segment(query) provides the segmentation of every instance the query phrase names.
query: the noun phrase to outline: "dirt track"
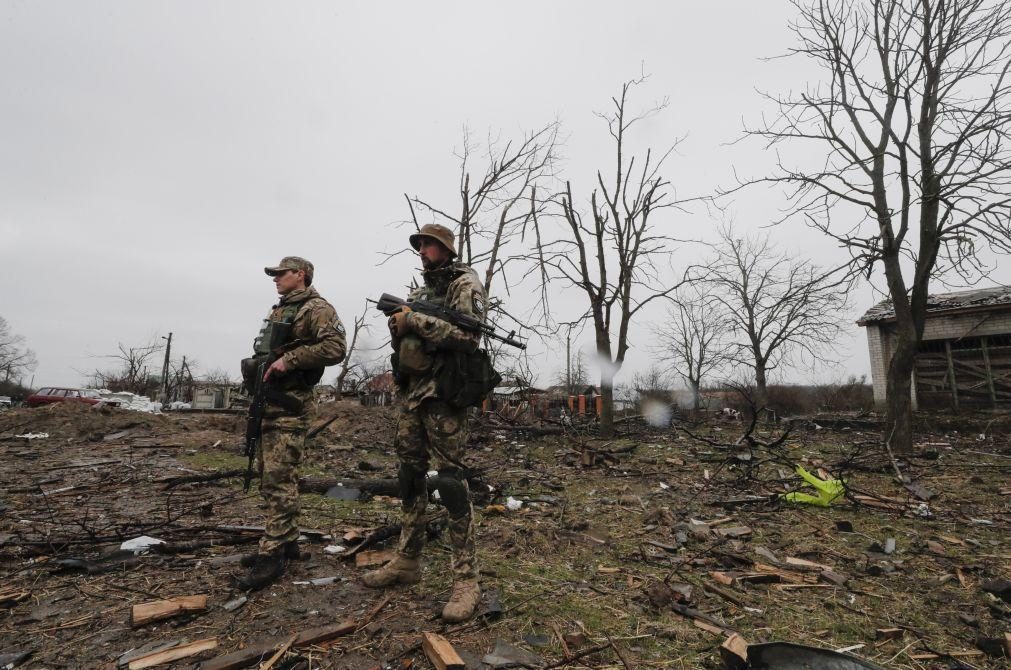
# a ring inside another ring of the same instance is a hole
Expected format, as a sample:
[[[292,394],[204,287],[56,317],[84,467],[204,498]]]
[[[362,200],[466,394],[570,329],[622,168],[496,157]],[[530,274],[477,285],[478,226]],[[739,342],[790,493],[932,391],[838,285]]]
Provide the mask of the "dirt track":
[[[295,563],[286,578],[229,612],[221,606],[242,595],[231,583],[257,533],[238,528],[262,523],[257,494],[244,495],[237,477],[172,486],[171,477],[241,468],[238,416],[148,415],[119,410],[65,406],[0,413],[0,569],[0,654],[32,651],[20,667],[105,667],[130,650],[150,643],[217,638],[217,648],[177,662],[183,667],[260,642],[351,619],[359,630],[290,652],[275,666],[324,668],[431,667],[418,646],[421,631],[442,632],[474,667],[499,639],[526,648],[552,664],[596,646],[601,650],[572,662],[591,667],[719,667],[717,648],[731,629],[750,641],[787,640],[831,648],[862,646],[854,652],[890,668],[1007,668],[1007,662],[979,650],[976,638],[1001,638],[1011,627],[1008,604],[981,588],[984,583],[1011,578],[1010,449],[1006,435],[920,435],[918,454],[902,467],[919,482],[921,501],[895,481],[891,464],[877,456],[872,433],[798,428],[778,449],[724,450],[744,429],[732,421],[674,431],[626,426],[627,434],[608,443],[580,434],[534,438],[484,425],[473,431],[473,462],[493,491],[478,500],[478,545],[485,588],[498,597],[505,614],[446,629],[436,617],[448,593],[447,548],[440,538],[427,549],[426,579],[418,586],[377,592],[360,587],[355,562],[322,552],[350,530],[362,535],[396,521],[399,501],[381,495],[362,502],[304,495],[303,524],[311,559]],[[391,447],[393,412],[345,403],[328,409],[341,414],[310,450],[304,474],[314,478],[384,479],[396,476]],[[782,503],[775,494],[799,483],[789,464],[845,475],[850,495],[828,509]],[[129,622],[131,607],[140,602],[207,593],[208,609],[133,629]],[[145,534],[173,543],[178,554],[118,555],[121,541]],[[516,512],[503,507],[507,495],[526,502]],[[328,585],[297,584],[327,577],[338,578]],[[780,433],[778,428],[755,436],[767,442]],[[30,432],[50,435],[30,440],[16,436]],[[885,639],[876,640],[876,629],[892,629]]]

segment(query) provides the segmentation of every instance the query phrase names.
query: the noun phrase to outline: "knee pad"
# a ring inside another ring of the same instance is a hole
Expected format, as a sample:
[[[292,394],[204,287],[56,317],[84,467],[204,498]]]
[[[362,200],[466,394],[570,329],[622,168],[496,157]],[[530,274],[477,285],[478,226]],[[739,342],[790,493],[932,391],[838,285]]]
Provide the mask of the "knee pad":
[[[467,488],[462,478],[462,473],[460,469],[455,467],[440,469],[438,476],[432,479],[433,487],[438,490],[443,503],[453,518],[458,518],[468,515],[470,511],[469,497]]]
[[[398,482],[402,500],[406,501],[411,500],[421,495],[427,495],[425,472],[416,468],[409,464],[405,463],[401,463],[398,473]]]

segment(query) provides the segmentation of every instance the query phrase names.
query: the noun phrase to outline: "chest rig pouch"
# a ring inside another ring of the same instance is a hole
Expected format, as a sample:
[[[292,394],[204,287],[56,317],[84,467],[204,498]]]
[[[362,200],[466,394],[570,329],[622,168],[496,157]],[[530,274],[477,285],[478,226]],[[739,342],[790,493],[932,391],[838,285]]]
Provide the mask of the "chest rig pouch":
[[[254,340],[254,356],[242,360],[241,365],[244,386],[247,393],[253,394],[255,386],[255,376],[261,362],[275,360],[289,349],[293,322],[302,303],[287,304],[279,321],[264,319],[262,327]],[[296,387],[292,383],[301,381],[297,371],[290,371],[276,379],[271,385],[280,390],[289,390]]]
[[[430,374],[435,364],[434,348],[415,334],[410,333],[401,338],[395,351],[391,356],[391,368],[393,372],[395,382],[400,386],[408,376],[418,377]],[[421,299],[440,304],[444,303],[445,298],[429,295],[421,295]]]
[[[413,334],[408,334],[402,338],[396,351],[391,358],[393,369],[402,375],[413,376],[421,376],[431,372],[434,362],[433,355],[428,345],[419,337]]]

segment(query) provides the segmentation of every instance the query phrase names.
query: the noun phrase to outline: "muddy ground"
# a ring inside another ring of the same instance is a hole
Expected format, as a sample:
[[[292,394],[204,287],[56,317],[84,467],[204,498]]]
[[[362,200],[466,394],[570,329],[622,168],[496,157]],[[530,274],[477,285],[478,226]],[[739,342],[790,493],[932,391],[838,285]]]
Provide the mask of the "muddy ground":
[[[423,583],[376,592],[359,584],[365,550],[359,539],[398,520],[399,500],[382,494],[349,501],[309,492],[303,496],[304,547],[311,553],[271,588],[243,597],[232,581],[243,570],[235,560],[254,546],[262,514],[257,493],[243,494],[240,476],[180,484],[179,477],[241,469],[241,416],[196,414],[150,415],[115,409],[65,405],[0,413],[0,667],[113,668],[128,651],[159,643],[215,639],[216,648],[159,667],[186,667],[265,642],[272,650],[295,634],[349,620],[353,625],[332,639],[292,645],[274,661],[274,668],[431,668],[419,642],[424,631],[442,633],[472,668],[501,641],[532,653],[549,667],[636,668],[719,668],[721,643],[734,631],[749,642],[790,641],[854,653],[888,668],[1008,668],[1002,644],[1011,628],[1011,556],[1011,445],[992,423],[931,422],[942,429],[917,435],[917,451],[897,464],[915,483],[904,487],[866,420],[801,423],[778,445],[784,426],[764,426],[736,445],[747,424],[713,419],[659,429],[628,421],[615,440],[598,440],[590,430],[541,435],[482,422],[472,434],[477,534],[487,613],[467,624],[446,627],[437,616],[450,591],[446,538],[435,537],[427,549]],[[324,490],[329,480],[386,480],[396,477],[391,445],[394,411],[345,403],[325,408],[339,417],[310,447],[303,470],[309,489]],[[793,466],[845,480],[847,495],[827,508],[786,502],[778,494],[801,487]],[[133,605],[206,593],[207,608],[146,625],[130,625]],[[119,551],[122,541],[145,535],[165,540],[173,553]],[[433,533],[444,510],[432,504]],[[324,552],[329,545],[345,546],[344,555]]]

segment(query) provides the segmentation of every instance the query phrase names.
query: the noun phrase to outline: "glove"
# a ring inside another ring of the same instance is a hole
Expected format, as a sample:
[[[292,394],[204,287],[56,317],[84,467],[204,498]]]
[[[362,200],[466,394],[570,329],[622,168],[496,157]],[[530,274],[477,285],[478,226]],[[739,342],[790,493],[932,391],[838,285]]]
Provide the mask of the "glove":
[[[405,307],[389,317],[388,326],[392,336],[399,339],[411,331],[409,315],[411,311],[409,307]]]
[[[793,492],[780,495],[789,502],[803,503],[826,507],[830,506],[834,501],[845,494],[845,487],[842,481],[835,479],[823,480],[807,471],[802,467],[798,465],[795,470],[803,479],[816,489],[818,495],[812,495],[801,492]]]

